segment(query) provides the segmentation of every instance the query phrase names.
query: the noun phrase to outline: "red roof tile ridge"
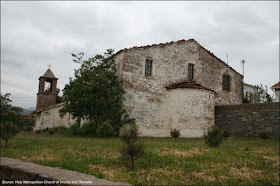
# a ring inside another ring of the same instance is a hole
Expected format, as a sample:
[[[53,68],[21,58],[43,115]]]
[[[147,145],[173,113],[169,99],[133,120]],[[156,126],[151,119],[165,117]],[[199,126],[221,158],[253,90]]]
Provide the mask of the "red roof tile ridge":
[[[271,88],[280,87],[280,80],[278,83],[274,84]]]

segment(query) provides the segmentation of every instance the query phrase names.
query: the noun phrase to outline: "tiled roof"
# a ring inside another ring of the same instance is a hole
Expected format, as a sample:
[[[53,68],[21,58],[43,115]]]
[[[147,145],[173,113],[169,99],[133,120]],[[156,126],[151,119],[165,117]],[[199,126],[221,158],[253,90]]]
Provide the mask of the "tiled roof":
[[[51,78],[56,78],[53,73],[50,69],[48,69],[43,76],[40,77],[44,77]]]
[[[119,51],[114,55],[116,55],[122,52],[123,51],[129,50],[132,49],[141,49],[157,46],[163,46],[175,43],[193,42],[197,43],[199,46],[212,56],[216,58],[217,59],[226,66],[227,66],[232,70],[239,74],[241,77],[242,75],[231,67],[226,63],[216,56],[210,51],[205,48],[196,41],[197,40],[191,39],[187,40],[181,39],[183,40],[179,40],[175,42],[173,41],[165,43],[154,44],[150,45],[142,46],[139,47],[135,46],[131,48],[125,48]]]
[[[24,114],[24,117],[35,117],[35,113],[36,113],[34,110],[33,112],[26,114]]]
[[[48,107],[37,110],[35,111],[38,112],[42,112],[42,111],[56,107],[66,104],[66,102],[62,102],[57,104],[56,104]]]
[[[182,81],[184,82],[177,83],[167,86],[166,85],[167,90],[172,89],[182,88],[186,88],[201,89],[211,91],[215,93],[217,93],[213,90],[202,86],[201,85],[191,81]]]
[[[280,82],[279,82],[275,84],[270,88],[273,88],[280,87]]]

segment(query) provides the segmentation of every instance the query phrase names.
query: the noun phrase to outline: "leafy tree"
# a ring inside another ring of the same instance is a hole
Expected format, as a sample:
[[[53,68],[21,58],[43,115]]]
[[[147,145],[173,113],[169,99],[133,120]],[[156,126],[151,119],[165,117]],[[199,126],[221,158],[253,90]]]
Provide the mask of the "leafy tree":
[[[254,103],[270,103],[274,101],[274,98],[268,94],[268,89],[266,85],[264,88],[262,84],[254,86],[254,93],[253,93],[251,102]]]
[[[23,110],[23,109],[19,107],[15,107],[10,104],[13,101],[9,98],[11,95],[10,93],[6,93],[5,95],[0,94],[1,108],[1,123],[8,122],[8,121],[12,122],[17,125],[19,126],[21,124],[22,120],[23,119],[21,114],[20,114]]]
[[[29,131],[33,130],[33,129],[35,125],[35,120],[30,118],[23,118],[20,123],[20,127],[21,131]]]
[[[1,138],[6,142],[5,146],[7,149],[8,141],[8,140],[18,133],[19,131],[18,125],[17,127],[14,123],[13,123],[9,121],[6,121],[1,123]]]
[[[66,103],[65,107],[59,111],[62,117],[64,115],[68,112],[79,121],[83,118],[88,120],[96,126],[106,120],[110,120],[115,132],[118,132],[122,122],[122,117],[126,111],[123,108],[123,97],[124,91],[121,85],[121,83],[116,73],[117,70],[115,62],[113,58],[113,49],[109,49],[102,55],[99,54],[85,60],[84,57],[84,53],[79,53],[78,55],[72,54],[74,58],[73,61],[81,65],[79,69],[75,70],[75,78],[70,78],[69,84],[65,85],[64,92],[64,99]]]
[[[56,99],[56,103],[61,103],[63,101],[63,97],[61,96],[59,96],[60,90],[59,88],[56,88],[56,92],[57,94]]]

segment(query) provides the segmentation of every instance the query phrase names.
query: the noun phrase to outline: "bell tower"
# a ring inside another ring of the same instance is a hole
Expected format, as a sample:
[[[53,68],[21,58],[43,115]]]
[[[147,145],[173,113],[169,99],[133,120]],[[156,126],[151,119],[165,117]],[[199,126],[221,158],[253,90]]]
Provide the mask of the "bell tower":
[[[56,104],[56,98],[58,93],[56,91],[57,86],[57,82],[58,78],[55,77],[53,73],[50,69],[50,65],[49,64],[49,69],[46,71],[44,75],[39,78],[39,89],[37,95],[37,101],[36,110],[42,109]]]

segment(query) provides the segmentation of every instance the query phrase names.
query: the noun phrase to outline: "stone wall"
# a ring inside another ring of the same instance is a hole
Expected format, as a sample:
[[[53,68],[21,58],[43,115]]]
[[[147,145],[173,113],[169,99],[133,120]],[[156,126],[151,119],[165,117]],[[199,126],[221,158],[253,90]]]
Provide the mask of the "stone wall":
[[[192,41],[173,42],[166,44],[162,44],[144,47],[134,47],[130,49],[126,49],[116,54],[115,58],[120,79],[122,80],[125,92],[125,100],[124,104],[130,116],[136,119],[137,123],[142,131],[142,136],[154,131],[154,137],[158,137],[163,135],[167,135],[169,120],[166,116],[167,112],[167,105],[169,92],[165,87],[174,83],[187,80],[188,76],[188,63],[194,64],[194,80],[198,83],[205,87],[213,90],[217,93],[214,97],[214,105],[229,104],[242,104],[242,76],[224,63],[209,53],[196,42]],[[222,78],[225,73],[231,77],[231,87],[230,91],[222,89]],[[152,77],[146,77],[144,72],[146,58],[153,61],[152,73]],[[203,110],[196,109],[194,114],[200,114],[204,115]],[[190,128],[195,128],[198,122],[194,122]],[[164,129],[164,134],[158,134]],[[202,104],[201,107],[206,106]]]
[[[220,126],[228,130],[230,134],[235,135],[252,137],[258,135],[259,131],[266,130],[271,132],[272,138],[279,138],[280,116],[280,102],[276,103],[256,104],[231,105],[225,106],[216,106],[215,111],[216,125]]]
[[[129,184],[117,182],[113,182],[102,179],[99,179],[93,176],[69,170],[65,170],[58,168],[43,166],[28,162],[24,162],[20,160],[9,158],[1,157],[1,185],[61,185],[59,186],[66,185],[73,185],[71,186],[86,185],[90,186],[93,185],[129,185]]]

